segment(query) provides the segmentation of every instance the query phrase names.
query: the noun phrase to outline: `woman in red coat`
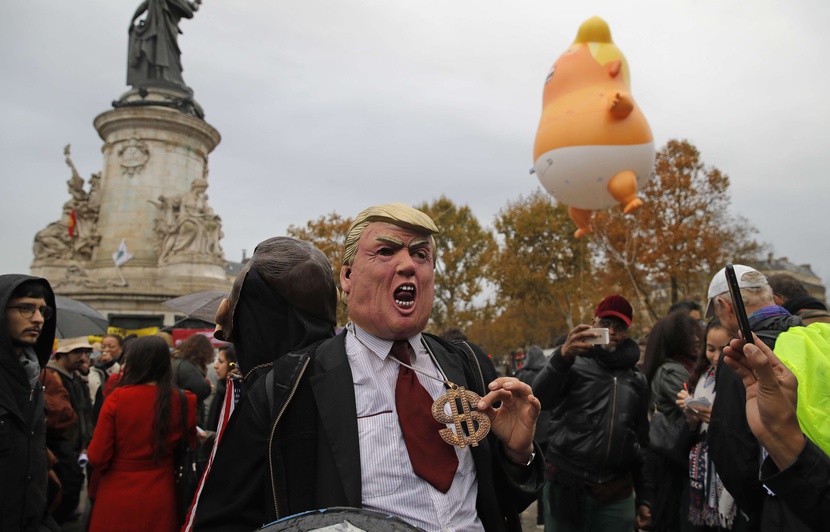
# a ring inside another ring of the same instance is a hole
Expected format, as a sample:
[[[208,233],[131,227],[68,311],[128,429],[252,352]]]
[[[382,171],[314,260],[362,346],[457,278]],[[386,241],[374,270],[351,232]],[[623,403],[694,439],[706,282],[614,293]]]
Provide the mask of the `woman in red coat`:
[[[181,403],[178,391],[173,387],[170,354],[166,342],[160,337],[148,336],[136,339],[130,347],[126,369],[119,385],[107,398],[103,406],[88,451],[89,461],[101,474],[91,518],[89,531],[175,531],[179,529],[176,504],[173,451],[180,445],[182,434]],[[187,441],[193,444],[196,438],[196,397],[187,391]]]

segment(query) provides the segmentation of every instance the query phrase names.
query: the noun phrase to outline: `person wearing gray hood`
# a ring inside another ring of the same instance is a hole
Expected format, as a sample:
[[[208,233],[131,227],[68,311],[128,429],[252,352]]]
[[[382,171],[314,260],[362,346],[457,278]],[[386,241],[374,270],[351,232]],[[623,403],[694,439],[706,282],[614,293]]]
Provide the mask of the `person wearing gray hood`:
[[[0,275],[0,303],[4,307],[3,324],[0,328],[0,530],[9,532],[26,531],[59,531],[60,529],[46,510],[47,460],[45,439],[46,431],[46,411],[43,387],[37,378],[50,357],[56,329],[55,298],[49,283],[45,279],[19,274]]]

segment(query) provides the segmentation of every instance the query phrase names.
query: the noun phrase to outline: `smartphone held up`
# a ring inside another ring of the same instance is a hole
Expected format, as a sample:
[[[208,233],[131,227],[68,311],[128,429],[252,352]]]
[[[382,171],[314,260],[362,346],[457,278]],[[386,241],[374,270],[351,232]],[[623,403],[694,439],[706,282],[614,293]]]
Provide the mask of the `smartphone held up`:
[[[725,268],[725,274],[736,317],[738,322],[742,338],[747,341],[752,342],[752,333],[745,307],[741,293],[739,283],[732,263],[728,263]]]
[[[596,336],[590,336],[584,340],[585,343],[595,345],[606,345],[610,343],[610,336],[608,328],[591,328],[586,331],[586,333],[590,333]]]

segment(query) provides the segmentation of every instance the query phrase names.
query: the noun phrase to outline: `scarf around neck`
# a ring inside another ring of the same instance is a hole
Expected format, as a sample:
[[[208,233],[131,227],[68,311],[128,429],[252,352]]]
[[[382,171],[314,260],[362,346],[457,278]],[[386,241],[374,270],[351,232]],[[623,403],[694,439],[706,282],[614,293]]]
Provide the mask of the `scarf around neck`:
[[[24,370],[31,389],[35,387],[41,369],[36,355],[33,348],[29,347],[25,347],[20,351],[19,359],[21,366]]]
[[[594,347],[587,356],[595,359],[610,369],[616,370],[629,368],[635,366],[639,359],[640,354],[638,345],[630,339],[626,339],[623,343],[618,346],[615,351],[608,351],[599,346]]]

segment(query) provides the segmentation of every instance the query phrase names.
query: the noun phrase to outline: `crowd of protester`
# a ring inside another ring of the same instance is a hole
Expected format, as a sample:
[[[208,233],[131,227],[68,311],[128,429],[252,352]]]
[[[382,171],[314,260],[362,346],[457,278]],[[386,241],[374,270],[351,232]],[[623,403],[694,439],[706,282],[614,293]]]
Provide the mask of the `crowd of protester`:
[[[536,525],[548,531],[769,531],[830,530],[826,517],[830,508],[830,427],[815,411],[830,407],[825,377],[830,374],[830,319],[826,306],[790,276],[766,277],[751,268],[738,265],[739,284],[754,338],[740,338],[736,307],[721,270],[712,279],[705,308],[690,300],[677,303],[638,340],[629,335],[636,317],[628,300],[611,294],[596,305],[593,320],[562,335],[548,352],[532,345],[515,377],[487,376],[508,389],[513,386],[531,406],[538,399],[534,444],[507,439],[489,442],[511,464],[494,477],[462,459],[456,466],[484,476],[462,485],[502,505],[501,516],[451,509],[448,514],[467,520],[463,529],[517,530],[514,516],[536,499]],[[166,530],[233,529],[233,523],[264,524],[281,513],[263,510],[278,472],[302,474],[305,463],[287,461],[277,473],[263,469],[276,452],[257,445],[288,445],[278,453],[306,457],[316,443],[306,438],[303,448],[291,447],[291,435],[272,431],[274,391],[285,385],[273,362],[257,358],[275,352],[283,364],[306,345],[330,345],[334,340],[330,277],[298,297],[297,281],[288,284],[272,266],[290,258],[307,265],[321,259],[313,253],[298,258],[293,239],[265,242],[217,315],[217,337],[232,341],[217,351],[205,335],[192,335],[174,349],[162,335],[125,339],[109,333],[93,346],[86,337],[54,340],[54,297],[47,281],[23,275],[0,275],[0,294],[6,310],[0,389],[0,467],[4,471],[0,530]],[[423,335],[427,351],[439,348],[481,360],[479,350],[456,328],[439,340]],[[289,483],[277,495],[296,508],[298,499],[340,501],[340,495]],[[195,449],[193,467],[204,486],[182,492],[175,474],[186,449]],[[220,423],[235,378],[249,402],[225,424]],[[512,401],[505,392],[476,406],[498,422],[497,401]],[[493,490],[482,481],[513,484],[517,502],[506,504],[507,491]],[[345,333],[367,349],[368,338],[351,324]],[[410,514],[397,514],[429,528],[429,512]],[[295,390],[304,402],[314,393],[299,380]],[[237,494],[233,507],[212,502],[232,494]],[[539,480],[534,472],[540,462],[547,466]],[[377,495],[394,501],[379,483]],[[335,457],[320,455],[316,459],[331,465]],[[212,366],[217,379],[214,387],[207,373]],[[346,263],[344,279],[350,280],[351,263]],[[413,222],[392,226],[410,231]],[[317,437],[313,423],[302,428]],[[458,481],[458,471],[442,494]],[[432,493],[432,485],[412,489]],[[415,470],[418,482],[429,477]],[[25,489],[13,483],[26,478]]]
[[[543,527],[548,531],[630,530],[631,519],[643,530],[685,531],[759,530],[763,531],[830,530],[826,520],[830,506],[830,429],[825,421],[830,399],[826,378],[830,373],[830,332],[826,305],[808,294],[799,280],[783,274],[767,277],[748,266],[736,265],[740,290],[754,335],[750,344],[740,337],[736,307],[727,287],[724,269],[717,273],[710,284],[705,315],[700,304],[687,300],[671,306],[667,315],[657,321],[639,341],[645,348],[639,366],[649,385],[648,436],[635,459],[611,468],[622,474],[628,468],[642,467],[641,487],[626,488],[617,498],[634,491],[638,506],[627,502],[625,514],[617,513],[616,523],[600,522],[585,507],[608,518],[616,508],[596,494],[615,481],[602,479],[613,446],[598,448],[594,456],[602,465],[593,467],[570,463],[582,448],[576,440],[562,440],[569,429],[590,441],[601,440],[616,427],[636,439],[636,416],[625,402],[623,371],[613,370],[613,392],[592,394],[595,400],[578,400],[586,381],[579,364],[567,359],[568,342],[554,351],[547,366],[532,384],[545,409],[540,415],[564,424],[542,436],[548,440],[549,483],[557,490],[579,488],[588,494],[580,500],[558,494],[543,500],[549,510]],[[585,341],[589,325],[576,327],[569,335],[584,352],[579,355],[597,361],[608,355]],[[558,472],[563,469],[579,478],[563,482]],[[783,460],[773,457],[773,445],[783,449]],[[762,402],[761,390],[778,390]],[[602,395],[615,397],[607,406],[597,398]],[[604,348],[617,352],[619,339]],[[639,503],[648,507],[640,520]],[[579,522],[572,521],[573,507]]]

